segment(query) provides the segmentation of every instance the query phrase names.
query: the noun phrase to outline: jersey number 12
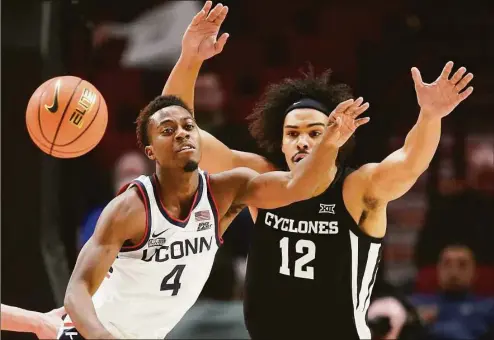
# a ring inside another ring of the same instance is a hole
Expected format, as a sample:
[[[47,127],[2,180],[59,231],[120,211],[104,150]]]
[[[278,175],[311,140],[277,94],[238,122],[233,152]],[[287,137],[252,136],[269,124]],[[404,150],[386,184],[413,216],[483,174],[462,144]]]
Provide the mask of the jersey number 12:
[[[296,252],[304,255],[295,261],[294,276],[299,278],[310,279],[314,279],[314,268],[311,266],[306,266],[305,269],[303,267],[311,261],[315,259],[316,247],[313,241],[301,239],[296,242],[295,247]],[[280,273],[284,275],[290,276],[291,274],[289,266],[289,237],[285,237],[280,240],[280,245],[282,256],[281,266],[280,269]]]

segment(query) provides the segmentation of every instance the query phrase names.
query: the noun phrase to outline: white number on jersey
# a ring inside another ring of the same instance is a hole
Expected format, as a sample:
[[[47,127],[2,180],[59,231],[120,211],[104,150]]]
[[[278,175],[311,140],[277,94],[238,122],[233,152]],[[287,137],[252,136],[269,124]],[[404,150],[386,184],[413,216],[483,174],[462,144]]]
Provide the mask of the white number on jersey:
[[[171,290],[172,290],[172,296],[173,296],[177,295],[179,290],[181,286],[180,279],[184,269],[185,269],[185,265],[176,265],[172,271],[164,277],[161,284],[160,291]],[[173,283],[168,283],[168,281],[175,275]]]
[[[295,261],[295,265],[294,276],[299,278],[310,279],[314,279],[314,268],[311,266],[306,266],[305,271],[302,267],[307,264],[311,261],[315,259],[316,247],[314,243],[309,240],[304,240],[302,239],[297,241],[296,246],[296,252],[304,255]],[[285,237],[280,240],[280,246],[282,254],[282,261],[280,269],[280,273],[284,275],[290,276],[290,268],[288,267],[289,261],[289,237]]]

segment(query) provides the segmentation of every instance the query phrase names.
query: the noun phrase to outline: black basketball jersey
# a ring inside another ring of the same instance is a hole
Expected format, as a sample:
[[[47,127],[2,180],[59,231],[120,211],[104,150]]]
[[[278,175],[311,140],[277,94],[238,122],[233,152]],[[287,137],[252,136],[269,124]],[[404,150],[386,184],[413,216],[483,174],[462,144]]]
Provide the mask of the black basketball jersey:
[[[266,210],[259,210],[248,257],[244,309],[246,324],[252,338],[310,338],[334,336],[343,339],[370,339],[371,335],[366,322],[366,315],[381,255],[381,238],[373,238],[361,231],[345,207],[342,194],[343,183],[351,170],[342,168],[337,171],[335,179],[329,188],[319,196],[278,209]]]

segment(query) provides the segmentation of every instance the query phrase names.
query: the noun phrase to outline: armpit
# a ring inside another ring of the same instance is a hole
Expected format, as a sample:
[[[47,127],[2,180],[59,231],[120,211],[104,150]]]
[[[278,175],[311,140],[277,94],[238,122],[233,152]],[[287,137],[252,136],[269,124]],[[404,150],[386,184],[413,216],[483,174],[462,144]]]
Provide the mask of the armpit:
[[[366,195],[366,196],[363,197],[364,207],[364,211],[367,210],[373,210],[377,209],[379,205],[379,201],[377,198],[371,197]]]
[[[228,210],[226,214],[225,213],[225,218],[227,218],[231,216],[235,216],[239,214],[247,205],[243,204],[233,204]]]

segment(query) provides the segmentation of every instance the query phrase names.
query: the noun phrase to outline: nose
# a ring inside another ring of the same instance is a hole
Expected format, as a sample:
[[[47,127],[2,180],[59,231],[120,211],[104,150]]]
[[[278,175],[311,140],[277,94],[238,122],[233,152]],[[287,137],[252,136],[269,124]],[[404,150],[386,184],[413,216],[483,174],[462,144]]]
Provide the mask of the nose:
[[[178,128],[178,129],[175,135],[175,139],[178,141],[188,140],[190,137],[190,135],[188,131],[182,128]]]
[[[302,136],[300,136],[297,141],[297,149],[300,151],[304,151],[308,150],[309,146],[309,144],[306,137]]]

